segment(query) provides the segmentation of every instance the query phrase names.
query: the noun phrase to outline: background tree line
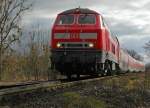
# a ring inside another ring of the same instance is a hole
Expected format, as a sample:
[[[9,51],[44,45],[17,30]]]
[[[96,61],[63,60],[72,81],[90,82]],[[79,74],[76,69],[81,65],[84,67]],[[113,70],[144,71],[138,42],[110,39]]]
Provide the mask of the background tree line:
[[[21,29],[19,25],[20,23],[21,17],[25,11],[29,10],[31,6],[31,4],[27,4],[27,1],[29,0],[0,0],[0,80],[2,80],[3,75],[7,67],[7,65],[6,67],[7,61],[10,56],[13,49],[12,47],[14,43],[15,43],[20,40],[19,39],[21,33]]]
[[[17,46],[16,50],[11,51],[7,53],[7,57],[6,57],[4,62],[3,63],[3,69],[2,76],[4,80],[23,80],[21,81],[28,80],[46,80],[54,78],[50,70],[50,49],[49,40],[48,35],[49,37],[49,31],[47,30],[42,30],[38,29],[38,25],[37,28],[33,29],[29,32],[22,35],[25,35],[20,38],[21,39],[19,43],[13,46],[15,47]],[[25,38],[27,39],[22,39]]]
[[[30,12],[31,7],[32,9],[32,4],[26,0],[0,0],[0,82],[1,80],[14,81],[33,80],[46,79],[50,79],[49,75],[50,76],[52,76],[49,72],[49,65],[50,63],[49,58],[50,54],[49,43],[48,38],[46,42],[44,37],[49,36],[49,31],[39,29],[39,25],[37,25],[34,29],[28,30],[31,32],[25,33],[24,34],[24,30],[20,27],[21,22],[21,18],[22,18],[25,12]],[[23,38],[25,38],[28,37],[28,39],[25,43]],[[15,47],[19,48],[15,51]]]
[[[142,61],[144,60],[144,58],[134,50],[132,49],[127,49],[127,51],[129,55],[137,60]]]
[[[148,58],[150,58],[150,40],[146,43],[145,44],[144,48]],[[150,60],[149,63],[146,64],[146,70],[150,71]]]

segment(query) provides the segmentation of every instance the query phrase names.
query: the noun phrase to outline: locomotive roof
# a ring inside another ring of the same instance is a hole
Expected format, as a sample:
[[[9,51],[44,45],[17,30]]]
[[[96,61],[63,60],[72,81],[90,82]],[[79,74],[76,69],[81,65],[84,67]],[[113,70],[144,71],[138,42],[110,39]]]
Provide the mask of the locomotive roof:
[[[72,9],[64,11],[61,13],[59,14],[75,14],[79,13],[84,14],[100,14],[95,11],[85,8],[74,8],[76,9]]]

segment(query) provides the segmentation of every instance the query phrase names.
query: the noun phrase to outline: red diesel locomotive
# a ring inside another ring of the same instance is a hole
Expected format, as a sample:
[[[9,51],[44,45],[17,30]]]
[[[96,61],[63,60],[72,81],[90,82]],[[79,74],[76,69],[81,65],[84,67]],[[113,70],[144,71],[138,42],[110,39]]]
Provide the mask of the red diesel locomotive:
[[[81,75],[99,75],[97,74],[106,75],[110,75],[117,72],[118,73],[120,69],[125,71],[130,70],[136,70],[140,71],[144,69],[144,65],[141,63],[135,60],[122,50],[120,48],[119,42],[117,38],[118,37],[113,37],[103,17],[98,13],[90,9],[76,8],[77,9],[73,9],[65,11],[59,14],[58,15],[52,29],[51,44],[51,53],[52,51],[51,60],[52,67],[54,70],[54,68],[62,74],[68,76],[68,78],[71,78],[71,75],[76,74],[78,78]],[[131,62],[136,61],[133,63]]]

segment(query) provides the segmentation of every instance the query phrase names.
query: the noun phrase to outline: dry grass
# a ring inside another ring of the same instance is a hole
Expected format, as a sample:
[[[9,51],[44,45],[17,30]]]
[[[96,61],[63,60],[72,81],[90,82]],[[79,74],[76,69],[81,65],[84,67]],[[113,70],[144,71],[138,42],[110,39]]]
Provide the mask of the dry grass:
[[[124,76],[116,77],[110,79],[92,82],[76,86],[70,87],[72,88],[67,88],[55,91],[39,90],[35,92],[30,94],[26,94],[11,96],[4,99],[0,102],[1,103],[5,106],[10,106],[10,108],[149,108],[150,104],[150,78],[149,73],[133,73],[128,76]]]

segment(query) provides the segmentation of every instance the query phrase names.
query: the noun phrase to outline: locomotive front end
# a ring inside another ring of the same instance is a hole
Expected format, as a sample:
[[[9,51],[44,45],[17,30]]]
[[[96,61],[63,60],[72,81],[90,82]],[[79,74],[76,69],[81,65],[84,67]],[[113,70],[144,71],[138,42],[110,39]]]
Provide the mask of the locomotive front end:
[[[52,50],[51,48],[52,54],[52,61],[53,67],[60,72],[65,75],[69,76],[73,74],[77,74],[78,76],[82,74],[91,74],[91,71],[95,72],[94,71],[96,56],[98,59],[99,55],[97,49],[99,46],[98,41],[99,29],[98,20],[97,22],[98,17],[97,13],[93,11],[85,9],[72,9],[74,10],[69,10],[59,14],[56,19],[55,23],[52,30],[52,40],[51,44]]]

